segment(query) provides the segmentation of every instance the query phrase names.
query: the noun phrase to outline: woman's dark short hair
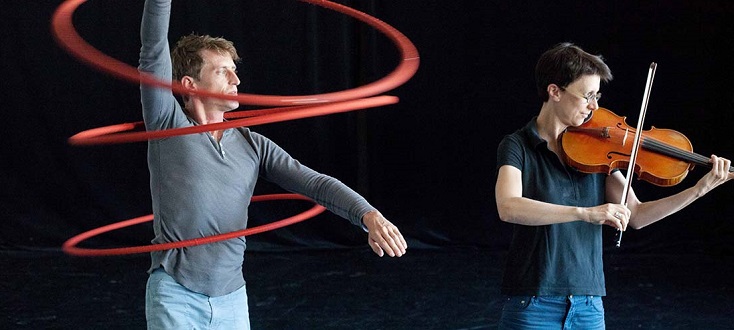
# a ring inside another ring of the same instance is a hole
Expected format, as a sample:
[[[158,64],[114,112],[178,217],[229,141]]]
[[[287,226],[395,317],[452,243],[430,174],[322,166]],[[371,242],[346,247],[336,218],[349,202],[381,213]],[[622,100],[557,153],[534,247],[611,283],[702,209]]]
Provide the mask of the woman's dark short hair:
[[[548,85],[555,84],[561,87],[565,87],[584,75],[598,75],[604,83],[613,79],[612,74],[608,66],[604,63],[603,58],[599,55],[593,55],[586,52],[579,47],[571,43],[565,42],[556,45],[542,54],[537,63],[535,72],[538,95],[543,102],[547,101],[549,97],[547,90]]]

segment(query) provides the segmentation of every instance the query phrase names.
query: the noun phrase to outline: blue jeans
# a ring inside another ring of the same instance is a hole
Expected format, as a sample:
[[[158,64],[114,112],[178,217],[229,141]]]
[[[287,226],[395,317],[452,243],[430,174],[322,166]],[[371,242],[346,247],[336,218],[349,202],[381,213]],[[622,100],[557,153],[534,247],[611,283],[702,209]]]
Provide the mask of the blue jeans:
[[[498,329],[543,329],[594,329],[601,330],[605,329],[604,312],[602,298],[598,296],[514,296],[508,297],[504,305]]]
[[[211,297],[189,290],[178,283],[160,267],[154,271],[149,277],[146,288],[146,310],[147,328],[151,330],[166,329],[227,329],[250,330],[247,296],[245,287],[223,296]]]

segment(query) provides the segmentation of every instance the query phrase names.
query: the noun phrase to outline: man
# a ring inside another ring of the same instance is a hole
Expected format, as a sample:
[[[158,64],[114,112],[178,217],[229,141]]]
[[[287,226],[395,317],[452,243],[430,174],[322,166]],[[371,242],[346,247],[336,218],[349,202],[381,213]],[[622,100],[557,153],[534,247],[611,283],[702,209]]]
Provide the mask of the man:
[[[290,191],[305,195],[368,231],[368,243],[377,255],[403,256],[407,245],[399,230],[358,194],[334,178],[316,172],[301,164],[270,140],[245,128],[236,128],[149,141],[148,152],[155,234],[154,243],[177,241],[239,230],[247,225],[247,210],[258,176],[273,182]],[[244,237],[195,247],[153,252],[149,278],[146,290],[146,316],[149,329],[179,329],[202,328],[249,329],[248,305],[242,266],[246,244]],[[167,80],[172,77],[186,88],[226,94],[236,94],[239,83],[235,63],[239,58],[231,42],[224,39],[193,35],[182,38],[170,54],[167,36],[172,0],[146,0],[141,27],[141,49],[139,70]],[[223,122],[224,113],[237,108],[239,102],[191,94],[183,96],[183,108],[169,90],[142,85],[141,99],[145,124],[149,131]]]
[[[711,156],[713,168],[692,187],[668,197],[643,203],[630,190],[627,207],[620,203],[626,180],[620,172],[587,174],[576,171],[563,163],[559,146],[559,137],[566,128],[581,125],[598,106],[600,82],[612,80],[612,73],[600,57],[592,55],[569,43],[562,43],[545,52],[536,65],[537,92],[543,102],[539,113],[523,128],[503,139],[498,148],[496,200],[500,220],[515,224],[501,291],[509,297],[504,305],[499,329],[605,329],[602,296],[606,295],[602,260],[602,225],[608,225],[623,231],[629,226],[636,229],[644,227],[678,211],[734,176],[728,172],[730,160]]]

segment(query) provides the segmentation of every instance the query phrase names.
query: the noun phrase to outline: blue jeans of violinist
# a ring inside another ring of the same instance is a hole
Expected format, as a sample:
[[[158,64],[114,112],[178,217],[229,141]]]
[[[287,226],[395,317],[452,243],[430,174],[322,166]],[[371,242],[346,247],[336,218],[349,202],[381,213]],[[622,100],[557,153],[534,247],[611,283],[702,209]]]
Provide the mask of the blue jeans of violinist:
[[[575,329],[584,330],[598,330],[605,329],[604,312],[602,298],[598,296],[580,296],[571,295],[567,296],[511,296],[506,299],[499,324],[499,330],[549,330],[558,329],[571,330]]]

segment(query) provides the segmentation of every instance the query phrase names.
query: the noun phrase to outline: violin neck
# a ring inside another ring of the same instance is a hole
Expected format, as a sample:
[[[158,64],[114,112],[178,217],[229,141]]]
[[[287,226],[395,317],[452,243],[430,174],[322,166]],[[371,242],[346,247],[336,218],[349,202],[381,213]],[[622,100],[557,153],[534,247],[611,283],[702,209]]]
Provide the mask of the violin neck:
[[[710,158],[702,155],[675,147],[653,139],[643,139],[641,147],[653,151],[681,160],[709,168],[713,167],[710,161]],[[729,166],[729,172],[734,172],[734,167]]]

